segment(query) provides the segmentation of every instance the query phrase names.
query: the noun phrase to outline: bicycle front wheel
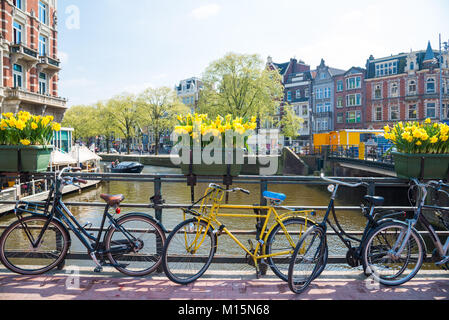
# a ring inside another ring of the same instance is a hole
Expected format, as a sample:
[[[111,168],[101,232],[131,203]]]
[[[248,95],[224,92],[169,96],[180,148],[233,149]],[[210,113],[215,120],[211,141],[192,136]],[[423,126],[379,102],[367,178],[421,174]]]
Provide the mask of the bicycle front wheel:
[[[400,285],[412,279],[417,273],[421,267],[424,260],[425,252],[425,247],[422,238],[415,229],[412,229],[411,234],[401,253],[397,253],[399,247],[403,244],[408,228],[405,224],[394,222],[383,223],[371,233],[367,239],[363,251],[362,257],[368,273],[377,281],[382,284],[390,286],[395,286]]]
[[[59,264],[66,256],[70,243],[70,237],[65,227],[56,220],[49,221],[49,218],[43,217],[32,216],[14,222],[5,230],[0,238],[0,259],[6,268],[16,273],[24,275],[35,275],[42,274],[51,270]],[[37,242],[42,233],[42,237],[39,243]],[[43,232],[44,228],[48,225],[47,229]]]
[[[116,221],[118,227],[111,227],[105,237],[105,246],[108,253],[108,259],[117,270],[127,275],[136,277],[148,275],[156,270],[161,264],[162,251],[166,238],[164,232],[157,222],[150,217],[144,214],[129,214]]]
[[[271,269],[278,277],[284,281],[288,282],[288,270],[293,252],[302,235],[304,235],[307,229],[306,228],[314,227],[315,224],[302,218],[298,217],[299,218],[290,218],[282,222],[285,228],[286,233],[281,225],[282,224],[277,224],[267,238],[266,251],[266,255],[268,255],[267,261]]]
[[[327,261],[327,246],[326,235],[323,229],[319,226],[315,226],[307,231],[301,238],[296,247],[291,259],[288,272],[288,283],[290,288],[293,292],[298,294],[303,292],[316,277],[323,271]]]
[[[180,223],[170,234],[167,239],[162,256],[162,266],[167,277],[172,281],[179,284],[188,284],[194,281],[203,275],[209,267],[215,254],[217,247],[216,237],[208,223],[202,220],[196,219],[191,219]]]

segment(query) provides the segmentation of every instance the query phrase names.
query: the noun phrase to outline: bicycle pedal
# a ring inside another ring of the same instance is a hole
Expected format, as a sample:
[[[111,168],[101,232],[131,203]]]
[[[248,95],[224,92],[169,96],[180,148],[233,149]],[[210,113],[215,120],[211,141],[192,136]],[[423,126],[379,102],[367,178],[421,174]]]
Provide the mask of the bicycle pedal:
[[[104,269],[100,266],[97,266],[94,270],[95,273],[101,273],[103,270]]]
[[[441,261],[435,263],[435,265],[440,266],[446,265],[449,261],[449,256],[445,256]]]

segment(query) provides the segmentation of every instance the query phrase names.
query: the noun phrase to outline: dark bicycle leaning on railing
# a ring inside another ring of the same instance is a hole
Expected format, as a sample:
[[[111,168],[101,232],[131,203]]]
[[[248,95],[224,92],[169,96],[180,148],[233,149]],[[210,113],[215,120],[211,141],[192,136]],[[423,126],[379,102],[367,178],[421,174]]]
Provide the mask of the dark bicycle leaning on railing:
[[[409,191],[409,199],[412,203],[411,195],[416,187],[417,188],[416,197],[417,208],[412,219],[408,219],[405,223],[390,223],[379,227],[369,236],[363,255],[368,264],[374,279],[383,284],[393,286],[400,285],[412,279],[418,272],[422,266],[427,252],[426,245],[422,237],[415,228],[418,223],[428,232],[435,248],[432,254],[432,259],[437,266],[449,268],[449,237],[444,245],[434,228],[427,218],[422,213],[423,209],[431,209],[446,229],[449,230],[449,223],[444,216],[442,212],[449,213],[449,208],[426,204],[426,200],[429,193],[429,188],[435,189],[437,195],[441,193],[445,195],[449,198],[449,193],[442,188],[449,189],[449,185],[439,181],[435,181],[421,182],[416,179],[412,179]]]
[[[405,211],[376,210],[376,206],[382,206],[385,198],[368,195],[364,197],[365,207],[364,203],[361,207],[362,212],[367,221],[362,237],[360,239],[347,234],[340,224],[337,217],[334,206],[337,193],[339,186],[344,186],[352,188],[367,186],[367,184],[363,182],[352,184],[327,178],[321,174],[322,179],[330,183],[328,189],[332,195],[322,223],[312,226],[304,233],[299,241],[291,258],[288,273],[288,281],[290,289],[294,292],[299,294],[305,290],[313,280],[319,276],[325,268],[327,263],[328,242],[327,241],[327,224],[331,227],[335,233],[348,249],[346,257],[347,263],[352,267],[363,266],[365,275],[369,276],[369,267],[363,258],[363,252],[373,231],[380,226],[393,221],[393,217],[405,217]],[[329,221],[329,217],[332,212],[333,217],[336,227]],[[359,245],[356,247],[351,246],[354,241]]]
[[[62,189],[68,185],[74,185],[79,187],[79,183],[87,183],[87,181],[74,177],[63,177],[63,173],[67,171],[79,171],[79,168],[64,168],[55,178],[44,206],[20,201],[16,203],[15,214],[18,219],[5,229],[0,238],[0,261],[10,270],[16,273],[27,275],[42,274],[63,265],[66,256],[71,245],[69,230],[73,232],[87,250],[89,255],[96,265],[95,271],[101,273],[103,266],[110,265],[128,276],[144,276],[156,270],[161,262],[161,253],[166,239],[164,231],[160,224],[149,215],[142,213],[130,213],[115,219],[115,214],[120,214],[120,204],[124,199],[124,195],[100,195],[106,203],[100,228],[96,237],[88,232],[86,226],[81,225],[62,201]],[[107,218],[110,226],[105,226]],[[32,214],[25,218],[24,214]],[[107,258],[111,264],[105,263]],[[113,215],[108,211],[114,210]]]

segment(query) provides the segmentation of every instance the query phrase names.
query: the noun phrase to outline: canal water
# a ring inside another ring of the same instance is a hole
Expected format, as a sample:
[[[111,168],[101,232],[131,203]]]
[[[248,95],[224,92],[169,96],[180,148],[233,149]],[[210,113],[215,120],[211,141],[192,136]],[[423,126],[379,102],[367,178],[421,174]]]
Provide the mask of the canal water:
[[[64,202],[101,202],[100,194],[104,193],[111,194],[122,194],[126,197],[124,203],[149,203],[151,198],[154,194],[154,184],[150,182],[135,182],[114,181],[101,183],[96,189],[85,190],[80,194],[72,194],[64,197]],[[274,185],[268,185],[269,191],[285,193],[288,199],[283,203],[287,206],[327,206],[330,199],[330,194],[325,186],[301,185]],[[162,183],[162,195],[167,204],[190,204],[191,189],[184,183]],[[347,231],[363,231],[366,221],[360,211],[337,211],[340,224]],[[245,204],[250,205],[259,203],[260,188],[258,184],[240,184],[236,183],[234,187],[241,187],[249,190],[251,195],[240,193],[231,194],[229,198],[229,204]],[[366,193],[366,188],[355,189],[342,187],[339,191],[335,206],[359,206],[362,198]],[[101,208],[79,207],[70,207],[70,209],[83,225],[91,222],[95,226],[99,226],[103,212]],[[255,218],[228,218],[223,220],[229,230],[255,230]],[[162,222],[167,230],[171,230],[179,223],[183,221],[182,211],[178,209],[164,209]],[[219,237],[218,254],[230,254],[240,256],[245,254],[228,236]],[[329,238],[329,255],[345,256],[347,250],[338,238],[333,236]],[[399,197],[397,192],[389,190],[380,190],[378,194],[387,198],[386,205],[406,205],[407,201],[397,202],[400,198],[404,199],[403,193]],[[145,166],[143,173],[152,174],[181,174],[179,169]],[[121,213],[136,212],[148,213],[154,217],[154,209],[133,209],[123,208]],[[199,199],[203,194],[208,184],[199,184],[196,188],[195,196]],[[72,245],[72,251],[85,252],[84,248],[76,241]],[[9,216],[0,219],[0,224],[6,225],[16,218]],[[318,211],[315,220],[321,221],[325,211]],[[242,243],[247,244],[247,240],[255,236],[242,236]],[[239,211],[239,213],[248,213],[248,211]],[[336,268],[345,268],[343,265]],[[91,261],[86,264],[91,265]]]

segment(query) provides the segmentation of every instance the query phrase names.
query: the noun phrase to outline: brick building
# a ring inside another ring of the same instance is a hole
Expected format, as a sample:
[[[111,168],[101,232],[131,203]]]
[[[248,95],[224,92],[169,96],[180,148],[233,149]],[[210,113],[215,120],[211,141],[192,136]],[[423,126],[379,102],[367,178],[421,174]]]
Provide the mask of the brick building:
[[[58,33],[57,28],[57,0],[1,0],[0,5],[1,14],[0,31],[0,60],[1,64],[0,81],[0,112],[11,112],[15,113],[21,110],[29,111],[34,114],[47,115],[53,115],[56,121],[61,121],[67,108],[65,99],[58,96],[58,73],[60,69],[60,60],[58,59],[57,42]]]
[[[367,71],[365,83],[366,89],[366,127],[378,129],[388,124],[399,121],[421,121],[427,118],[440,119],[440,73],[439,52],[432,49],[429,41],[426,51],[414,51],[377,59],[371,56],[367,62]],[[443,77],[442,83],[443,89],[443,119],[449,119],[448,114],[449,94],[448,90],[449,84],[449,57],[447,53],[443,55],[442,73]]]
[[[344,73],[334,76],[335,113],[334,118],[334,130],[355,129],[361,129],[365,128],[365,110],[364,106],[366,105],[365,92],[365,76],[366,70],[358,67],[353,67]]]

